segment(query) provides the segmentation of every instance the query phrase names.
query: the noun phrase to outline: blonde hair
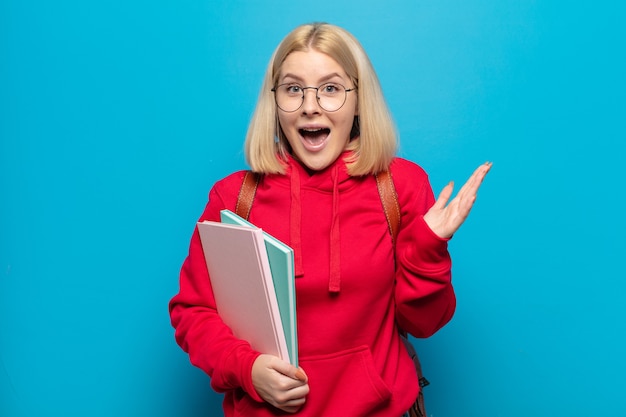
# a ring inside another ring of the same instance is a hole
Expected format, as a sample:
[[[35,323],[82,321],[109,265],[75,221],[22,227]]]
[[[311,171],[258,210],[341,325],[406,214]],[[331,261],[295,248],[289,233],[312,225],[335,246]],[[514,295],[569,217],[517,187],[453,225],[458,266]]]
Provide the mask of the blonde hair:
[[[285,173],[285,157],[290,148],[279,124],[274,96],[271,90],[276,84],[283,62],[288,55],[295,51],[306,51],[313,49],[326,54],[339,63],[357,88],[359,116],[355,117],[352,133],[353,137],[346,149],[353,151],[347,161],[348,171],[351,176],[360,176],[379,172],[387,169],[397,151],[397,135],[395,126],[385,100],[375,71],[364,49],[355,37],[342,28],[324,23],[315,23],[299,26],[286,36],[274,52],[269,63],[255,110],[248,129],[245,144],[245,153],[247,161],[253,171],[261,173]]]

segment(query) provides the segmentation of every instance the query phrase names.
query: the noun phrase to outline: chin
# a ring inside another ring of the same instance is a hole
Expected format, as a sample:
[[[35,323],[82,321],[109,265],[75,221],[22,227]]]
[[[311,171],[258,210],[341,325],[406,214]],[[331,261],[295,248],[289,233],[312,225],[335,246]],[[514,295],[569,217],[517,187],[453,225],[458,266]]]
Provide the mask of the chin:
[[[303,164],[308,170],[313,171],[321,171],[328,167],[331,164],[324,162],[308,161],[304,160],[306,161],[302,161]]]

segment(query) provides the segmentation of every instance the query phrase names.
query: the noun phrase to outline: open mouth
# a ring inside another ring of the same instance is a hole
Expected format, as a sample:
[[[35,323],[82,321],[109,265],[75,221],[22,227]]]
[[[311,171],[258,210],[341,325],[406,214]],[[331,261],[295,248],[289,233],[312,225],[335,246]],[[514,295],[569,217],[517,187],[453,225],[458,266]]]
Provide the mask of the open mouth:
[[[299,129],[299,133],[303,140],[305,144],[313,150],[320,147],[324,144],[330,133],[330,129],[326,128],[303,128]]]

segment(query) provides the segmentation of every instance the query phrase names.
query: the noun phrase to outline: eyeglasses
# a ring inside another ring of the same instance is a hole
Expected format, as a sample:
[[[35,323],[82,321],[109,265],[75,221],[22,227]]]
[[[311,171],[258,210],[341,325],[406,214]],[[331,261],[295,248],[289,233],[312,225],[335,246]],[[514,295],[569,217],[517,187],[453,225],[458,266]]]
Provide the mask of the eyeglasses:
[[[275,93],[275,100],[277,105],[282,111],[290,113],[299,110],[304,103],[305,91],[309,89],[316,90],[316,98],[319,105],[322,109],[328,112],[333,112],[337,111],[345,104],[347,97],[347,93],[356,90],[356,88],[346,89],[343,85],[335,83],[327,83],[323,84],[318,87],[304,87],[296,83],[286,83],[277,86],[271,90]]]

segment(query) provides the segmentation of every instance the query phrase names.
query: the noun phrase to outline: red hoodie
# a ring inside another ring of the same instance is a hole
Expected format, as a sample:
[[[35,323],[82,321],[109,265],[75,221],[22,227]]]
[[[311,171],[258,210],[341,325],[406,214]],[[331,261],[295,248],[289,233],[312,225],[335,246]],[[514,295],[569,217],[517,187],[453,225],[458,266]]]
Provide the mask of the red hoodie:
[[[332,165],[311,175],[297,162],[290,160],[286,175],[265,175],[259,183],[249,220],[293,248],[296,262],[296,286],[299,364],[308,375],[310,391],[305,404],[296,415],[302,417],[401,416],[415,400],[419,389],[415,369],[400,340],[396,323],[415,337],[429,337],[450,320],[455,308],[455,298],[451,282],[451,263],[447,248],[447,240],[437,237],[424,222],[423,215],[435,202],[426,173],[414,163],[396,157],[391,167],[402,213],[394,260],[394,249],[374,177],[350,177],[342,157]],[[254,389],[251,378],[252,364],[260,353],[253,350],[247,342],[235,338],[217,313],[199,238],[196,228],[180,276],[180,291],[170,302],[171,318],[179,345],[189,354],[191,362],[209,375],[213,389],[224,394],[224,417],[274,416],[286,414],[263,401]],[[244,174],[242,170],[217,182],[209,194],[209,201],[200,220],[219,220],[219,213],[223,208],[234,210]]]

